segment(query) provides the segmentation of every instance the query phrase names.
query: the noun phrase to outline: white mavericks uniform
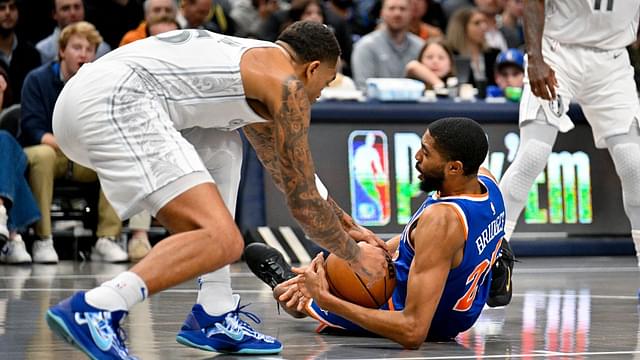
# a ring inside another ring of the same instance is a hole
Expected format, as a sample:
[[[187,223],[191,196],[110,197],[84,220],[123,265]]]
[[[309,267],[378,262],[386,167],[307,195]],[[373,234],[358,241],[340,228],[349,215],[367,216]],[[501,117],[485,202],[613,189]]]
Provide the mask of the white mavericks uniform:
[[[126,219],[144,209],[155,215],[169,201],[195,185],[215,181],[229,210],[234,213],[240,175],[242,144],[236,129],[250,123],[267,121],[253,112],[246,100],[240,72],[240,58],[246,50],[256,47],[275,47],[273,43],[225,36],[202,30],[177,30],[138,41],[113,51],[91,64],[85,64],[65,86],[56,103],[53,118],[53,129],[61,149],[70,159],[96,171],[106,196],[121,218]]]
[[[560,87],[556,89],[559,96],[557,101],[548,101],[535,97],[532,93],[526,75],[524,90],[520,105],[520,124],[539,118],[539,110],[543,111],[547,121],[564,133],[575,127],[567,115],[569,102],[573,100],[579,103],[592,129],[596,147],[605,148],[605,139],[614,135],[627,134],[633,121],[638,121],[640,107],[634,79],[634,70],[630,63],[628,54],[625,47],[635,41],[640,17],[640,0],[545,0],[545,23],[542,41],[542,53],[545,61],[554,71]]]

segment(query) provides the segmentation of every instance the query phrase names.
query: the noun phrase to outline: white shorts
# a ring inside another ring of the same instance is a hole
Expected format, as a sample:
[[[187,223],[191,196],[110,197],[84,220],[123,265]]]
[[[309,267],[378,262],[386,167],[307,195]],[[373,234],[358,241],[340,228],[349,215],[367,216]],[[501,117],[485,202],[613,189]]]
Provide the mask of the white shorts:
[[[153,96],[141,86],[142,80],[128,68],[105,68],[104,64],[86,64],[65,86],[57,101],[53,117],[53,129],[60,148],[72,160],[97,172],[103,191],[122,220],[126,219],[144,209],[154,215],[172,199],[191,188],[202,183],[215,182],[230,212],[234,214],[242,160],[242,143],[236,131],[226,132],[211,128],[194,128],[177,131],[162,103],[162,99]]]
[[[526,122],[535,120],[540,109],[544,112],[547,121],[564,133],[575,127],[567,114],[570,101],[576,101],[581,107],[592,130],[596,148],[606,148],[605,139],[611,136],[628,133],[633,121],[638,121],[640,105],[634,79],[634,70],[630,63],[626,49],[602,50],[572,45],[565,45],[547,37],[543,37],[542,50],[545,61],[554,71],[559,84],[556,90],[559,95],[558,100],[550,102],[536,97],[531,93],[528,77],[525,70],[525,84],[520,106],[519,121],[521,125]]]

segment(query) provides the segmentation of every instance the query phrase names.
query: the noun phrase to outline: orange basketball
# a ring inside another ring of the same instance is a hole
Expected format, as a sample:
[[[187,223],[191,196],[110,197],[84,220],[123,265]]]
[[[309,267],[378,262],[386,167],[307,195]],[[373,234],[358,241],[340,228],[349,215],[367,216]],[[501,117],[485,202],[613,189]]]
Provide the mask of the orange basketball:
[[[368,286],[366,286],[366,282],[357,274],[353,271],[346,261],[330,253],[325,262],[325,269],[331,293],[345,300],[370,308],[378,308],[384,304],[391,296],[396,284],[395,269],[392,261],[389,260],[385,276]]]

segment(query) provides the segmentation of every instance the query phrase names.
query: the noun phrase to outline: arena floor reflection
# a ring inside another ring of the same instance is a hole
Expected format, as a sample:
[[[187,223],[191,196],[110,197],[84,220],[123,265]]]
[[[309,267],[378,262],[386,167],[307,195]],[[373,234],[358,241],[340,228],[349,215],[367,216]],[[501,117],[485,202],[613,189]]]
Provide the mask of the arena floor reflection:
[[[268,288],[252,275],[243,263],[231,266],[234,290],[241,295],[244,303],[253,303],[246,309],[259,314],[263,322],[255,326],[265,333],[279,337],[286,346],[280,356],[238,357],[244,359],[480,359],[488,358],[548,359],[640,359],[638,302],[637,293],[640,283],[639,272],[632,257],[590,257],[585,258],[525,258],[517,265],[514,276],[514,296],[512,304],[506,308],[486,309],[474,327],[457,338],[455,342],[427,343],[418,351],[407,351],[387,339],[374,338],[318,335],[314,331],[316,324],[313,320],[293,320],[284,313],[279,315]],[[63,262],[58,265],[0,266],[0,359],[84,359],[83,355],[54,336],[45,325],[44,314],[48,306],[69,295],[72,291],[90,288],[125,269],[127,265]],[[175,335],[195,298],[195,282],[189,282],[165,292],[138,306],[131,312],[126,326],[131,352],[142,359],[233,359],[237,357],[187,349],[175,342]]]

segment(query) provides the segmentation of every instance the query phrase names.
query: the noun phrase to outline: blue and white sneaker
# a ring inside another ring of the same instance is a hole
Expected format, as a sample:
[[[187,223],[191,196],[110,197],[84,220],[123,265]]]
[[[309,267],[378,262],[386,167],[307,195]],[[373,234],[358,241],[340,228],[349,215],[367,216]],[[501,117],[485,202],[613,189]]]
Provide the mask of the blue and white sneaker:
[[[86,303],[84,292],[79,292],[48,309],[46,316],[47,323],[51,330],[95,360],[110,359],[123,359],[132,360],[137,359],[130,355],[125,344],[125,334],[119,323],[127,316],[127,311],[106,311],[98,309]]]
[[[260,333],[251,328],[249,324],[240,319],[240,314],[244,315],[255,322],[260,323],[260,319],[252,313],[241,310],[249,305],[239,306],[240,299],[239,295],[233,295],[236,302],[236,308],[228,313],[218,316],[212,316],[206,313],[200,304],[195,304],[189,314],[176,338],[177,342],[184,345],[208,351],[241,354],[275,354],[281,352],[283,346],[277,339]]]

